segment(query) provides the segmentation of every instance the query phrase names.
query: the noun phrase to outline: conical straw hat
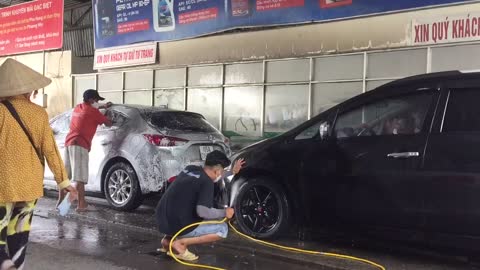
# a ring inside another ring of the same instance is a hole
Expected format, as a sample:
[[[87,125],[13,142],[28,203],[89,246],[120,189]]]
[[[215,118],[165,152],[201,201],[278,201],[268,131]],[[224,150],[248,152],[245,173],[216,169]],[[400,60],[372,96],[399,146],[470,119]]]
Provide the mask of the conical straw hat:
[[[51,83],[50,79],[37,72],[23,64],[13,59],[9,58],[4,61],[4,62],[0,67],[0,97],[6,97],[19,95],[28,93],[42,88],[47,86]]]

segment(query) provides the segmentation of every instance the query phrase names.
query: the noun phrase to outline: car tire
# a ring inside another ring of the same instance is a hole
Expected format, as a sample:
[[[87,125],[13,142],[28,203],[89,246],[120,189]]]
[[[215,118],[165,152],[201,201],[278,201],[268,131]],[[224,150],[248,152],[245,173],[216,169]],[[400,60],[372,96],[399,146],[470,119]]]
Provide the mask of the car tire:
[[[258,179],[250,179],[240,186],[234,204],[236,223],[241,231],[255,238],[262,239],[274,238],[280,236],[288,226],[290,219],[290,206],[285,192],[283,188],[275,182],[265,179],[260,178]]]
[[[136,173],[135,172],[131,165],[124,162],[119,162],[111,166],[107,172],[104,182],[104,195],[110,205],[117,210],[126,211],[130,211],[136,209],[141,205],[143,198]]]

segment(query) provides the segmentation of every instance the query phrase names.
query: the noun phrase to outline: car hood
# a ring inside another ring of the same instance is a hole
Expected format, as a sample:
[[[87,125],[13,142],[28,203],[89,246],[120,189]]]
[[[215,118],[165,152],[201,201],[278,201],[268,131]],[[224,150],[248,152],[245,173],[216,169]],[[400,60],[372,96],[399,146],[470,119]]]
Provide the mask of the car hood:
[[[285,140],[284,135],[279,135],[281,136],[273,137],[275,138],[265,139],[260,141],[252,144],[239,150],[233,154],[230,158],[233,161],[239,158],[244,158],[252,154],[253,153],[258,153],[263,151]]]

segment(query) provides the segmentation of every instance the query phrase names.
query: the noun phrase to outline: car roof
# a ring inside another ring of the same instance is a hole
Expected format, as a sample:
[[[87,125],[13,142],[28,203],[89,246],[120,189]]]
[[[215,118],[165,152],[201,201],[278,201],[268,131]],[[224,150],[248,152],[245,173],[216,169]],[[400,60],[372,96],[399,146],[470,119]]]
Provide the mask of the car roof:
[[[426,89],[438,89],[442,87],[469,87],[473,85],[478,86],[480,85],[480,72],[464,72],[456,70],[457,71],[451,71],[439,72],[417,75],[407,77],[389,82],[374,89],[358,95],[347,100],[341,103],[343,108],[354,106],[364,102],[365,99],[377,98],[381,99],[392,94],[400,94],[414,90],[410,87],[414,87],[419,90]],[[338,108],[338,105],[331,108],[332,109]]]
[[[381,98],[392,94],[393,93],[401,93],[402,88],[405,87],[404,90],[408,90],[408,86],[415,85],[420,87],[424,84],[430,86],[434,85],[438,87],[445,85],[448,86],[454,85],[458,87],[480,86],[480,72],[476,71],[466,71],[454,70],[452,71],[437,72],[411,76],[389,82],[374,89],[350,98],[340,103],[313,117],[312,119],[291,130],[292,133],[299,129],[302,129],[308,126],[318,118],[331,113],[335,112],[340,108],[344,109],[353,107],[363,103],[365,99],[376,98]],[[286,132],[287,134],[291,132]]]
[[[480,72],[469,72],[463,71],[456,70],[452,71],[437,72],[417,75],[407,77],[389,82],[375,89],[380,89],[394,87],[419,83],[440,82],[438,83],[455,80],[478,79],[480,83]]]
[[[128,115],[132,113],[132,111],[136,111],[138,114],[138,112],[142,114],[149,114],[157,112],[170,112],[183,113],[197,115],[203,118],[204,118],[201,114],[193,112],[177,110],[169,109],[167,107],[163,106],[148,106],[144,105],[128,104],[114,104],[111,108]]]
[[[112,108],[119,111],[124,111],[137,110],[142,112],[143,111],[174,111],[172,110],[162,106],[159,107],[142,105],[130,104],[115,104],[110,108]]]

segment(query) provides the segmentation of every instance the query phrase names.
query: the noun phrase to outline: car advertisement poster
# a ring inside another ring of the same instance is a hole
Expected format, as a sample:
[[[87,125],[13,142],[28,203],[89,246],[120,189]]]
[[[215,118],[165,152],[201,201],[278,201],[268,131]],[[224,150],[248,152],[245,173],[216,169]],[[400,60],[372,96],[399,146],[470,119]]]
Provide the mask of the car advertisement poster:
[[[95,45],[96,49],[132,44],[141,42],[164,41],[176,40],[200,36],[238,28],[254,27],[314,22],[343,19],[354,17],[393,12],[411,9],[473,1],[474,0],[404,0],[400,1],[382,0],[93,0],[95,32]]]

